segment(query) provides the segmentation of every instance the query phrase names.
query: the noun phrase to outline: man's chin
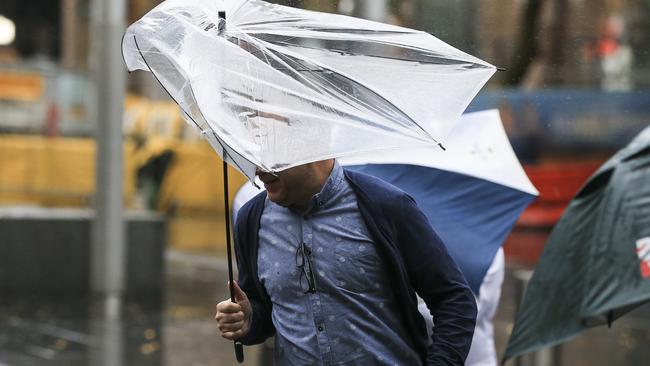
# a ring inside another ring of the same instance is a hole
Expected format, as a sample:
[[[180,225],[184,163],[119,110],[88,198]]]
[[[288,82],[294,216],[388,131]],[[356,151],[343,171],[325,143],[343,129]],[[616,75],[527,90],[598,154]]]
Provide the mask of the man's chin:
[[[267,195],[270,201],[281,206],[286,207],[287,207],[286,198],[282,195],[278,193],[280,192],[267,191]]]

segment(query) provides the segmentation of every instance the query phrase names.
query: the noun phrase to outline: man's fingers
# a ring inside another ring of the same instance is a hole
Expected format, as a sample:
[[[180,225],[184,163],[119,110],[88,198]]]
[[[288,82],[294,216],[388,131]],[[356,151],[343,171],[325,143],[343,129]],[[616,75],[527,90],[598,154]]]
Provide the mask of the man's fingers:
[[[218,303],[216,307],[217,312],[229,313],[233,313],[240,312],[242,309],[240,305],[236,303],[234,303],[229,300]]]
[[[233,282],[233,293],[236,301],[244,304],[244,307],[237,303],[229,301],[229,299],[221,302],[216,305],[216,311],[215,319],[218,323],[218,327],[221,332],[222,337],[231,340],[236,340],[240,338],[244,335],[244,327],[249,328],[247,327],[248,321],[243,310],[247,311],[249,318],[251,309],[246,295],[237,284],[236,282]]]
[[[215,317],[215,321],[216,319],[219,324],[233,323],[241,321],[245,320],[244,319],[244,313],[240,311],[241,312],[233,313],[224,313],[218,312]]]
[[[242,329],[244,325],[244,321],[237,321],[239,322],[229,323],[220,323],[218,328],[222,333],[229,332],[233,332],[238,331]]]
[[[236,340],[242,337],[243,333],[242,330],[238,330],[238,331],[222,333],[222,337],[229,340]]]

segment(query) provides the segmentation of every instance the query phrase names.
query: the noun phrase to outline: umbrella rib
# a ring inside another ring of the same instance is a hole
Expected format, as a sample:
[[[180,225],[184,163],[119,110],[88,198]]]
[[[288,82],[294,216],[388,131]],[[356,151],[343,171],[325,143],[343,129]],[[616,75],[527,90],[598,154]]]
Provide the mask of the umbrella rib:
[[[320,28],[316,27],[302,26],[297,29],[319,32],[330,33],[339,33],[348,34],[352,33],[366,35],[366,34],[381,35],[409,34],[413,34],[418,32],[413,31],[383,30],[363,29],[347,28]]]
[[[327,49],[329,51],[343,55],[358,56],[363,56],[384,59],[415,62],[425,65],[455,65],[461,63],[453,62],[429,62],[414,60],[404,58],[367,54],[357,53],[349,51],[334,49]],[[321,50],[321,49],[301,44],[295,44],[287,42],[287,40],[281,41],[272,41],[262,40],[266,42],[273,44],[317,50]],[[462,63],[473,65],[472,68],[476,67],[481,68],[490,68],[489,66],[470,61],[460,60],[465,62]],[[434,57],[443,61],[460,61],[456,59],[444,57]],[[397,46],[396,44],[388,42],[374,42],[374,43],[386,45]],[[421,48],[413,47],[407,47],[410,49],[418,50],[422,50]],[[297,36],[290,39],[297,38]],[[406,47],[400,47],[403,48],[408,48]]]
[[[184,110],[180,103],[173,97],[169,91],[157,76],[150,66],[143,54],[138,44],[136,36],[134,34],[133,38],[137,49],[142,59],[149,70],[154,77],[173,101],[176,103],[186,116],[188,116],[190,119],[201,132],[202,134],[207,133],[195,120],[188,112]],[[245,160],[251,164],[257,166],[256,164],[245,157],[232,148],[231,146],[223,141],[217,136],[215,131],[211,131],[217,141],[223,148],[227,147],[233,151],[241,158]],[[191,84],[188,80],[188,84],[194,100],[196,100],[194,92]],[[233,158],[232,161],[239,170],[243,172],[244,170]],[[198,109],[200,114],[203,119],[207,121],[199,107]]]
[[[379,30],[365,29],[343,28],[321,28],[306,26],[297,26],[296,29],[318,32],[330,33],[334,34],[339,33],[353,33],[365,35],[366,34],[381,35],[412,34],[417,33],[412,31],[397,31]],[[246,23],[237,24],[237,27],[244,28],[261,25],[283,23],[296,23],[304,21],[304,19],[291,19],[287,20],[267,21],[262,22]],[[262,29],[255,29],[261,32]]]
[[[300,22],[304,20],[301,18],[286,18],[288,19],[284,19],[267,21],[252,22],[244,23],[237,24],[237,27],[241,28],[249,26],[261,25],[266,24],[288,23]]]

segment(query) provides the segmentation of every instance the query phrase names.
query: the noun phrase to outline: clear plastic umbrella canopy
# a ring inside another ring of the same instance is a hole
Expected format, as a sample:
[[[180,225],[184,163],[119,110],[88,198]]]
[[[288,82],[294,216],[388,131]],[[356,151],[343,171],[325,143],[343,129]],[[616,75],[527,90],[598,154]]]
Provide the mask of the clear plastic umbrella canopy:
[[[350,17],[291,8],[256,0],[166,0],[128,28],[123,41],[123,54],[129,71],[139,69],[151,72],[178,104],[189,123],[193,124],[223,158],[251,179],[257,167],[272,173],[308,162],[375,150],[437,145],[441,143],[475,95],[496,70],[494,66],[461,51],[424,32]]]

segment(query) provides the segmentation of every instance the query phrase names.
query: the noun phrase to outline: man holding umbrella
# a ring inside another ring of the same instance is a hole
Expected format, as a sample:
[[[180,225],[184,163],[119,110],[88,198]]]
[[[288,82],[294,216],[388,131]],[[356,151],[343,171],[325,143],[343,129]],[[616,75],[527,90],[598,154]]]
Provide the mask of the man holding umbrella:
[[[268,191],[241,208],[235,230],[240,282],[232,301],[219,304],[217,319],[225,337],[247,344],[259,343],[276,332],[278,361],[291,364],[463,364],[471,341],[476,313],[476,302],[462,275],[439,238],[410,197],[394,187],[358,172],[345,171],[331,158],[396,149],[440,146],[480,87],[493,75],[497,68],[420,31],[343,16],[302,10],[251,0],[166,0],[127,29],[121,46],[127,69],[150,71],[180,107],[186,120],[208,141],[223,160],[251,179],[258,173]],[[430,340],[417,307],[416,292],[424,299],[434,316],[435,329]],[[308,138],[316,137],[320,143],[314,145]],[[241,354],[237,341],[235,347],[239,361]]]
[[[462,365],[470,348],[476,316],[475,299],[459,269],[426,219],[409,196],[387,183],[364,174],[345,170],[332,159],[298,166],[273,175],[262,171],[258,174],[267,189],[240,209],[235,228],[236,247],[239,269],[239,282],[236,288],[236,304],[228,300],[217,304],[216,320],[224,338],[241,341],[245,344],[258,344],[276,333],[276,363],[281,364],[423,364]],[[417,309],[416,292],[424,299],[435,321],[432,338],[428,340],[426,326]]]

